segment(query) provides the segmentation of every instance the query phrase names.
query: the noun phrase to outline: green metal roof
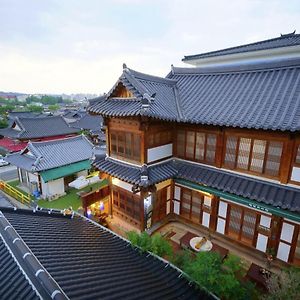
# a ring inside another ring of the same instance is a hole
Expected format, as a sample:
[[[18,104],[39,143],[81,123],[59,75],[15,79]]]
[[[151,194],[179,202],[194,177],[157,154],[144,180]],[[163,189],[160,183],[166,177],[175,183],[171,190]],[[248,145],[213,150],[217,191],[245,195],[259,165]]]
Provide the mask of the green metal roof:
[[[51,169],[44,171],[43,170],[40,174],[45,182],[46,182],[60,178],[76,173],[83,170],[90,169],[91,165],[90,161],[89,160],[85,160],[83,161],[82,161],[71,164],[56,168]]]

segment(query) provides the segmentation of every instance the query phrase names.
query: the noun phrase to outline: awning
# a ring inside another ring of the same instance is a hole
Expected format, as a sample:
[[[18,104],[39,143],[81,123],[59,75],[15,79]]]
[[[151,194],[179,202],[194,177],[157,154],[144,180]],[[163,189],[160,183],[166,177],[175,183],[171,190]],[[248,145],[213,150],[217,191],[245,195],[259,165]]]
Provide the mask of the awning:
[[[91,165],[89,160],[85,160],[79,162],[52,169],[46,170],[47,171],[42,171],[40,174],[45,182],[46,182],[60,178],[76,173],[83,170],[90,169]]]

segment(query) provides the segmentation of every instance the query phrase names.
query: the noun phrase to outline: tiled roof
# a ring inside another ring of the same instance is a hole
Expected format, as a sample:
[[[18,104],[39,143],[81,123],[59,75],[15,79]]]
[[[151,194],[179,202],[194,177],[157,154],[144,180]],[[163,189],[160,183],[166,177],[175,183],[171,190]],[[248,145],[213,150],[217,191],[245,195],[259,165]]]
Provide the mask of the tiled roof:
[[[0,234],[0,299],[9,299],[13,300],[16,299],[33,300],[40,299],[35,292],[30,284],[27,280],[15,261],[2,239],[2,237]]]
[[[142,180],[141,178],[143,174],[143,168],[118,161],[115,160],[104,155],[97,156],[93,163],[94,167],[95,167],[103,172],[110,174],[112,176],[130,183],[141,186],[147,186],[158,183],[167,179],[171,178],[178,173],[176,169],[175,169],[173,161],[169,161],[152,166],[148,166],[146,172],[147,177],[148,175],[148,180]]]
[[[254,51],[258,51],[270,49],[300,45],[300,34],[286,34],[276,38],[261,41],[253,43],[228,48],[220,50],[208,52],[200,54],[192,55],[188,55],[183,58],[183,61],[187,61],[197,59],[227,55],[247,52]]]
[[[286,130],[293,131],[300,130],[300,59],[293,60],[252,65],[229,67],[203,68],[174,68],[169,77],[176,80],[182,107],[186,122],[209,125],[229,126],[233,127],[278,130]]]
[[[29,142],[27,147],[21,152],[8,155],[5,159],[10,163],[28,171],[39,171],[51,169],[81,161],[91,159],[93,155],[93,146],[86,137],[81,135],[79,136],[57,140],[41,142]]]
[[[207,294],[188,282],[180,272],[167,263],[147,253],[142,253],[136,249],[132,248],[129,242],[121,238],[104,228],[96,225],[85,218],[78,216],[64,216],[60,214],[38,211],[34,213],[23,210],[0,209],[13,228],[8,231],[18,233],[25,244],[24,251],[31,250],[41,265],[55,281],[59,289],[64,292],[69,299],[101,299],[105,300],[116,299],[213,299],[212,295]]]
[[[104,116],[136,116],[140,115],[172,121],[177,120],[180,113],[178,113],[178,101],[176,95],[175,81],[165,78],[157,77],[137,72],[131,69],[125,68],[121,76],[113,88],[105,97],[101,97],[99,101],[94,101],[87,109],[92,113],[98,113]],[[121,84],[131,91],[134,97],[130,99],[118,98],[113,97],[114,88],[119,85]]]
[[[27,139],[47,137],[78,133],[79,129],[71,128],[61,116],[50,116],[48,117],[40,117],[28,118],[16,117],[15,122],[21,130],[17,130],[12,128],[1,129],[0,134],[4,136],[9,137],[20,139]]]
[[[109,98],[109,93],[107,99],[96,102],[89,108],[92,113],[96,113],[106,116],[137,116],[142,115],[165,120],[210,125],[270,130],[295,131],[300,130],[300,59],[293,59],[274,62],[224,67],[206,68],[173,68],[168,76],[169,82],[165,79],[139,73],[132,70],[125,69],[119,80],[133,93],[135,98],[131,99],[121,98]],[[131,77],[133,83],[138,82],[135,86],[127,79]],[[140,94],[146,91],[146,98]],[[143,103],[147,103],[148,107],[143,108]]]
[[[173,159],[165,162],[146,167],[146,174],[141,167],[133,166],[129,164],[117,161],[111,158],[105,158],[103,155],[96,158],[93,164],[99,170],[119,179],[135,185],[144,186],[149,186],[172,178],[183,179],[213,188],[228,193],[266,204],[274,207],[278,207],[284,209],[294,212],[300,212],[300,191],[299,189],[249,177],[234,173],[206,166],[196,164],[191,162]],[[142,175],[148,175],[147,180],[142,180]]]
[[[103,122],[103,118],[101,116],[97,115],[84,114],[79,120],[78,120],[74,122],[70,123],[70,126],[74,128],[86,130],[101,130]]]

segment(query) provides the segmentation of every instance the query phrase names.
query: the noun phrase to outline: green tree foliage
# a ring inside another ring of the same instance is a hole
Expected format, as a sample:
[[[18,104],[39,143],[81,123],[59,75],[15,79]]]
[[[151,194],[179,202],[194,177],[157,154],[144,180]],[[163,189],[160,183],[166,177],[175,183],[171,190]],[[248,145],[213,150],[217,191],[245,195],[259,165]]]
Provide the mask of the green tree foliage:
[[[49,105],[48,108],[50,111],[55,111],[59,109],[61,107],[59,105],[55,104],[53,105]]]
[[[255,299],[257,296],[254,286],[251,284],[244,284],[239,280],[242,273],[242,264],[240,259],[234,256],[230,256],[223,265],[219,254],[212,252],[199,252],[194,260],[184,264],[183,270],[201,287],[204,287],[223,299],[232,299],[236,300],[249,299]]]
[[[157,255],[162,257],[167,255],[170,256],[172,255],[172,248],[169,242],[165,239],[159,234],[154,234],[151,238],[145,231],[140,234],[139,234],[133,231],[127,232],[127,236],[131,243],[135,246],[136,246],[140,247],[142,251],[149,251]]]
[[[268,300],[290,300],[288,299],[299,300],[300,298],[300,268],[293,267],[285,269],[279,274],[272,274],[267,282],[269,293],[261,297],[261,299]]]
[[[13,111],[15,108],[15,106],[11,104],[8,104],[0,106],[0,115],[5,115],[9,112]]]
[[[39,113],[43,111],[43,107],[42,106],[32,105],[27,105],[27,109],[32,112],[37,112]]]
[[[7,123],[6,119],[2,119],[1,121],[0,119],[0,128],[6,128],[8,125],[8,121]]]
[[[58,96],[44,95],[40,97],[37,97],[32,95],[26,98],[26,102],[27,104],[36,103],[41,103],[47,105],[55,105],[59,103],[63,103],[63,100],[61,96]]]

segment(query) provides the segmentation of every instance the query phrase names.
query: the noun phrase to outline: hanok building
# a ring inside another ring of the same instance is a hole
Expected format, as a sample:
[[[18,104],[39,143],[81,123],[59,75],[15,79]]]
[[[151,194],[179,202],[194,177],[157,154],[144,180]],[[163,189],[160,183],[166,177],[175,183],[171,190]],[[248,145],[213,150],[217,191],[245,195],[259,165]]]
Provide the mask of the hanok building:
[[[40,117],[16,117],[9,127],[4,129],[0,129],[0,135],[3,137],[0,140],[0,147],[4,149],[8,152],[14,152],[22,150],[27,144],[29,140],[34,141],[39,141],[52,140],[59,139],[76,135],[79,131],[78,129],[70,127],[62,117],[58,116],[42,116]]]
[[[300,266],[300,133],[300,35],[290,34],[274,39],[200,55],[184,57],[184,61],[201,66],[196,68],[175,68],[164,78],[139,73],[124,66],[122,74],[106,97],[93,104],[88,111],[102,115],[107,126],[107,156],[98,156],[93,164],[110,178],[111,198],[111,213],[114,218],[120,218],[141,230],[151,227],[172,219],[203,228],[209,228],[210,232],[249,249],[262,252],[273,251],[279,260]],[[206,63],[201,67],[202,58]]]
[[[19,152],[11,154],[6,157],[6,161],[17,167],[20,184],[28,189],[32,193],[38,193],[42,197],[50,200],[55,199],[60,196],[64,195],[68,188],[68,184],[78,177],[88,175],[88,171],[91,166],[91,160],[93,157],[93,145],[85,136],[82,135],[68,138],[42,142],[29,142],[26,148]]]

